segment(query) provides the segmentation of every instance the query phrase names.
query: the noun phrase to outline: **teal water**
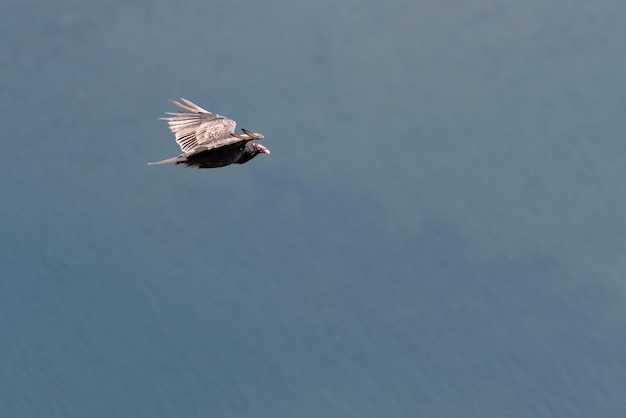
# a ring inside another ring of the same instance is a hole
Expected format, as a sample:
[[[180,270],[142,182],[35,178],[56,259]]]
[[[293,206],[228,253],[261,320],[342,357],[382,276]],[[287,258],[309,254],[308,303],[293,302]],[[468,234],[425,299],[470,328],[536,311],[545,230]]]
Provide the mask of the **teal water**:
[[[625,251],[626,97],[626,5],[610,0],[502,2],[421,1],[284,3],[279,1],[147,2],[9,1],[0,5],[1,83],[0,160],[0,267],[0,416],[31,417],[294,417],[623,417],[626,384]],[[263,133],[271,153],[244,165],[209,171],[145,164],[180,152],[160,115],[172,109],[165,99],[183,97],[238,121],[238,126]]]

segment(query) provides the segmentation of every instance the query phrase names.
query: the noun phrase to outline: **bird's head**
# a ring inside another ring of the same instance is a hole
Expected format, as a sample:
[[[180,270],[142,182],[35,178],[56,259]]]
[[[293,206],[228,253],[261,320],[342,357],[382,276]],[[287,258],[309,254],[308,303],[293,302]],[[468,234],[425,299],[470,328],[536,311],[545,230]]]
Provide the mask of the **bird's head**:
[[[250,160],[259,154],[270,154],[270,151],[265,147],[257,143],[249,142],[245,145],[244,152],[241,157],[236,163],[242,164]]]
[[[263,153],[264,154],[270,154],[270,151],[265,147],[257,143],[249,143],[249,144],[252,148],[252,149],[255,154],[255,155]]]

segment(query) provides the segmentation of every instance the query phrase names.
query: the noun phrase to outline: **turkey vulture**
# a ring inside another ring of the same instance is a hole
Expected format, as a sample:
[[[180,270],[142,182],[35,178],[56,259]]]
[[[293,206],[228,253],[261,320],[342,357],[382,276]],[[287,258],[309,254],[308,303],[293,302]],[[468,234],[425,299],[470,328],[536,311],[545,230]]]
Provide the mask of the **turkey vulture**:
[[[166,112],[170,117],[160,118],[167,121],[170,129],[175,135],[176,141],[183,151],[181,155],[149,164],[183,163],[187,165],[202,168],[213,168],[226,166],[234,163],[242,164],[250,160],[259,154],[270,154],[269,150],[260,144],[250,141],[264,138],[263,134],[251,132],[242,128],[244,134],[234,134],[236,121],[211,113],[188,100],[181,98],[182,103],[172,100],[168,101],[188,112]]]

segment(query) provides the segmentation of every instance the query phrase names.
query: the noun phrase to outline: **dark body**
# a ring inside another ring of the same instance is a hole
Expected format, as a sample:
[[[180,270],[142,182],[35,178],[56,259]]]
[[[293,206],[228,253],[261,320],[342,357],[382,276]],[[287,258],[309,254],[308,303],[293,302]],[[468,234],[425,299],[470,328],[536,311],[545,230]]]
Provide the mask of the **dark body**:
[[[234,144],[215,149],[204,151],[187,156],[184,161],[177,162],[177,164],[184,164],[191,167],[204,168],[213,168],[222,167],[233,164],[243,164],[251,159],[259,153],[255,149],[254,144],[248,142],[244,145],[244,143]]]

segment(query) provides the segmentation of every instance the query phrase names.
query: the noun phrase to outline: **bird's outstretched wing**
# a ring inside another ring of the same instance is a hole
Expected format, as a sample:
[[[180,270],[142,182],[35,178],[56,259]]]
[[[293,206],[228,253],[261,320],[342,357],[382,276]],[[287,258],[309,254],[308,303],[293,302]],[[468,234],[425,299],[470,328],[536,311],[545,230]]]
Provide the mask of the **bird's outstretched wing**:
[[[171,103],[188,112],[166,112],[171,117],[160,118],[167,121],[170,129],[175,134],[176,140],[184,153],[192,153],[200,147],[202,151],[214,149],[226,145],[242,142],[242,140],[232,136],[234,132],[236,125],[235,121],[219,115],[211,113],[188,100],[181,98],[182,103],[170,99]]]

